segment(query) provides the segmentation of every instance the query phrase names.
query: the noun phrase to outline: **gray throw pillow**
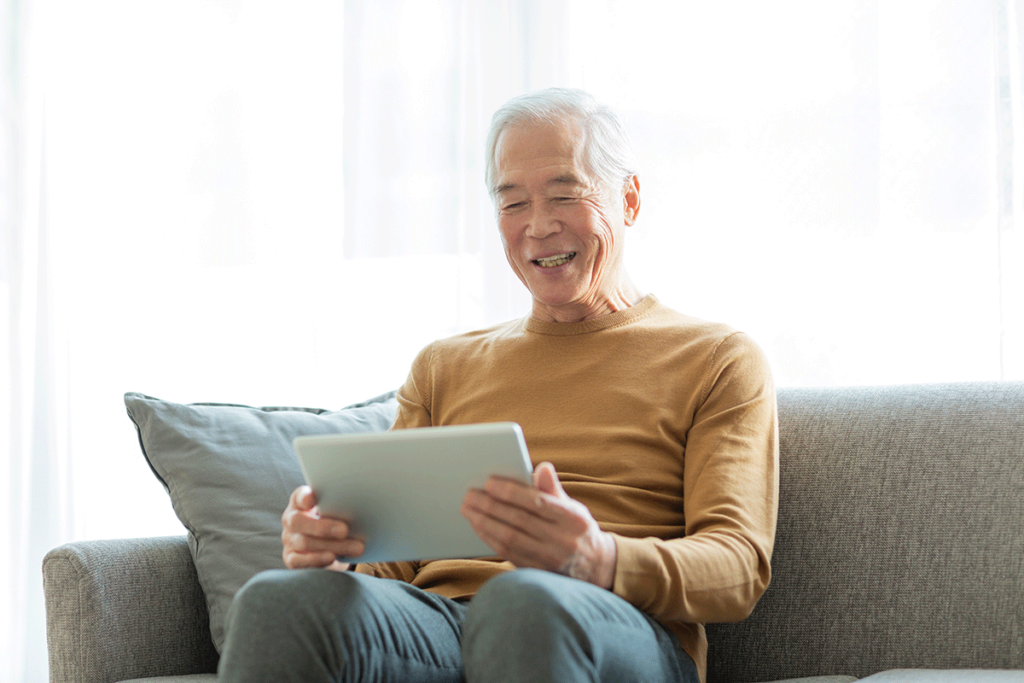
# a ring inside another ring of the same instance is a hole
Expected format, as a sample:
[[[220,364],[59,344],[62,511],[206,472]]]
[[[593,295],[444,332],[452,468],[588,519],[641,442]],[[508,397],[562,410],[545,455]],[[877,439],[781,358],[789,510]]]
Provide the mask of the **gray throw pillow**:
[[[393,392],[338,411],[303,408],[263,407],[208,403],[176,404],[137,393],[125,394],[126,408],[138,431],[141,446],[148,463],[169,494],[174,511],[187,530],[190,549],[209,610],[211,634],[218,653],[222,649],[226,612],[237,590],[257,572],[282,567],[280,519],[291,492],[305,480],[291,444],[297,435],[380,431],[390,428],[398,406]]]

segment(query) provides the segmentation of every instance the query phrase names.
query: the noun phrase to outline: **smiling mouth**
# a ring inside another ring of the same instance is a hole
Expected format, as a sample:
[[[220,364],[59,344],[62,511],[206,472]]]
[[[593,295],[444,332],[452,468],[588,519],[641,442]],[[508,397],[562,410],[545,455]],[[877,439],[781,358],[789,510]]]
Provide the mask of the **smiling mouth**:
[[[576,252],[570,252],[562,254],[540,258],[531,261],[542,268],[551,268],[559,266],[569,262],[576,256]]]

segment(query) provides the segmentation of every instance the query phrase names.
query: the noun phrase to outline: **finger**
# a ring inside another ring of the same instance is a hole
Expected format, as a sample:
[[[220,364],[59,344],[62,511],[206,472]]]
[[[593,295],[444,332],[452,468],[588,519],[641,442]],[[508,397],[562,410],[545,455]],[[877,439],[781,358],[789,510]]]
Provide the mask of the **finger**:
[[[518,507],[496,499],[481,491],[470,491],[464,499],[462,513],[469,520],[484,529],[502,545],[504,550],[515,543],[526,544],[527,538],[541,545],[565,549],[557,552],[558,557],[571,552],[575,549],[578,538],[589,530],[591,518],[580,514],[575,501],[563,501],[547,496],[549,503],[543,509]]]
[[[286,545],[282,552],[282,558],[286,567],[293,569],[297,568],[326,567],[337,563],[339,557],[348,558],[356,558],[364,552],[365,548],[361,541],[350,539],[342,544],[338,544],[335,548],[327,550],[320,550],[313,552],[302,552],[297,550],[292,546]]]
[[[561,485],[555,469],[552,463],[548,462],[542,462],[536,468],[533,475],[535,487],[542,492],[559,497],[568,497]]]
[[[536,490],[532,485],[518,480],[496,475],[490,476],[485,484],[484,489],[489,490],[492,488],[496,490],[529,492]]]
[[[499,500],[528,509],[543,508],[544,504],[543,497],[547,495],[535,488],[514,480],[493,476],[485,483],[484,489],[486,493]]]
[[[559,524],[566,522],[567,517],[574,518],[578,517],[573,500],[566,495],[558,496],[508,480],[497,478],[488,479],[482,494],[487,496],[492,500],[479,503],[484,511],[499,516],[503,516],[498,512],[491,513],[492,508],[498,510],[496,502],[518,508],[529,514],[552,523]]]
[[[289,530],[305,535],[320,538],[334,540],[343,540],[350,536],[351,530],[347,522],[330,518],[325,518],[307,513],[298,513],[292,516],[288,526]]]
[[[289,502],[290,506],[298,510],[312,510],[316,505],[316,497],[311,487],[307,485],[301,485],[292,492]]]
[[[528,535],[537,538],[548,538],[578,534],[586,530],[590,519],[581,515],[576,502],[571,499],[564,500],[526,488],[526,492],[511,490],[512,495],[502,498],[491,494],[487,491],[471,490],[464,499],[464,505],[507,525],[519,529]]]
[[[509,503],[494,497],[483,491],[469,491],[464,499],[463,504],[464,511],[469,510],[503,525],[509,527],[514,528],[525,534],[531,535],[544,524],[551,524],[538,515],[539,510],[535,507],[523,507],[519,505]]]
[[[314,568],[328,567],[336,561],[335,555],[328,553],[297,553],[285,551],[282,555],[282,559],[286,568],[291,569]]]
[[[282,532],[282,544],[288,549],[297,552],[309,552],[313,553],[327,551],[340,555],[347,556],[360,551],[365,542],[361,538],[352,537],[334,538],[309,535],[285,529]]]
[[[488,516],[472,510],[467,510],[464,514],[480,538],[499,556],[511,562],[518,567],[540,568],[555,571],[564,564],[571,555],[571,551],[561,544],[541,540]]]
[[[288,531],[321,538],[334,539],[340,540],[348,537],[350,533],[349,525],[343,520],[321,517],[316,509],[296,509],[291,503],[281,516],[282,528]]]
[[[320,539],[292,533],[286,530],[282,531],[282,555],[287,567],[308,566],[324,566],[331,563],[336,557],[353,558],[361,556],[365,551],[365,544],[361,539],[349,538],[339,541]]]

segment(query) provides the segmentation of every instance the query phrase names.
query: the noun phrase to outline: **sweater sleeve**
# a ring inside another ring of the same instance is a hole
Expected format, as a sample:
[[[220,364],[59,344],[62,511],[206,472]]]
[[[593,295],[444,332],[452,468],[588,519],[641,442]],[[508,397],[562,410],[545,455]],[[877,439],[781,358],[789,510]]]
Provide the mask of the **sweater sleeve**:
[[[777,516],[778,482],[777,412],[774,388],[766,359],[753,341],[739,332],[720,341],[703,381],[684,447],[683,487],[685,523],[685,537],[674,539],[615,537],[618,555],[613,591],[657,619],[700,623],[742,620],[749,614],[770,581],[770,562]]]
[[[398,411],[392,429],[406,429],[433,426],[431,404],[433,393],[432,387],[433,381],[433,371],[431,363],[434,345],[427,345],[415,358],[406,381],[397,393],[398,405]]]

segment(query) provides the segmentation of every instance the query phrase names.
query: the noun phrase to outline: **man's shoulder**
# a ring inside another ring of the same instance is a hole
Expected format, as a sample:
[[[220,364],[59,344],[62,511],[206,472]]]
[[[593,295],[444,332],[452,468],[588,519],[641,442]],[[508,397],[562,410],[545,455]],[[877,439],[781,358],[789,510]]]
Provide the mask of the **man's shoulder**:
[[[751,335],[729,324],[711,321],[679,312],[667,306],[658,304],[647,322],[651,349],[660,349],[662,353],[687,363],[701,363],[713,365],[725,365],[738,364],[750,369],[750,373],[768,373],[768,361],[764,350]]]
[[[522,337],[526,322],[522,319],[516,319],[438,339],[430,345],[435,354],[447,354],[467,352],[471,352],[475,350],[489,348],[504,341],[511,341]]]
[[[743,375],[749,381],[770,382],[771,372],[766,354],[752,336],[728,324],[706,320],[662,307],[656,323],[666,331],[665,336],[672,336],[675,343],[663,338],[661,342],[667,353],[685,363],[697,363],[706,368],[742,368]]]
[[[742,332],[726,323],[709,320],[684,313],[659,302],[652,310],[650,315],[645,318],[643,326],[649,331],[674,336],[717,346],[724,341],[735,336],[747,336]]]

